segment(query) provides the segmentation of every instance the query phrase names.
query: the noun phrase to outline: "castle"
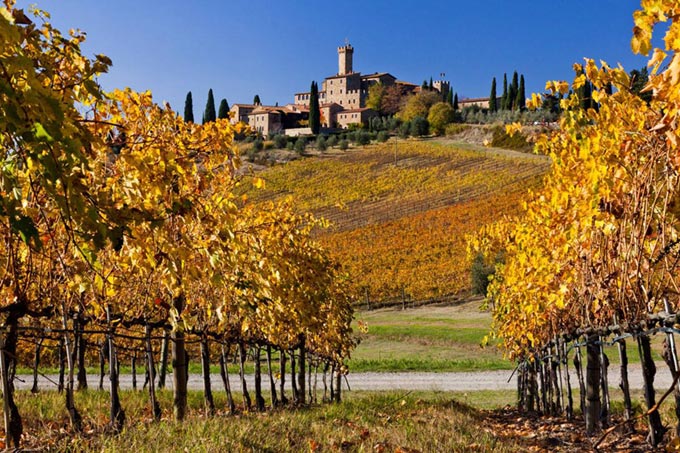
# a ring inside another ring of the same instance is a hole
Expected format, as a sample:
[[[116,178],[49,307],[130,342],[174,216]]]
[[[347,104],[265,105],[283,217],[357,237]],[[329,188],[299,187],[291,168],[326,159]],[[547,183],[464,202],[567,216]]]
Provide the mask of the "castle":
[[[319,92],[319,101],[323,128],[346,128],[353,124],[365,124],[372,118],[378,116],[378,112],[366,107],[369,89],[373,85],[379,83],[386,87],[397,84],[402,86],[404,93],[414,93],[422,89],[417,85],[397,80],[394,76],[386,72],[364,75],[353,70],[353,58],[354,48],[349,44],[338,48],[338,73],[325,78]],[[311,92],[302,92],[294,94],[294,103],[282,107],[245,104],[234,104],[231,109],[233,122],[243,121],[263,135],[270,136],[279,133],[294,134],[295,125],[308,118]],[[450,88],[449,81],[440,80],[432,82],[433,88],[445,94]]]

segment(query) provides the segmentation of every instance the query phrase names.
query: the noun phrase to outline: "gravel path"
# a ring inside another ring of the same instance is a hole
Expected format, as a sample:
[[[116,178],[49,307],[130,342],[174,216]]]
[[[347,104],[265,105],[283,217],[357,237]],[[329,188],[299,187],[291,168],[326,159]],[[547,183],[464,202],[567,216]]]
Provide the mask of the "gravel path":
[[[353,390],[429,390],[452,391],[503,390],[516,390],[516,375],[511,377],[512,371],[503,370],[498,371],[431,373],[419,372],[375,373],[350,373],[343,382]],[[655,381],[656,391],[665,391],[672,383],[672,377],[667,367],[659,364]],[[634,364],[629,367],[629,381],[632,389],[642,388],[643,380],[640,365]],[[39,376],[39,388],[43,390],[56,389],[57,375]],[[193,373],[189,380],[189,390],[202,390],[203,386],[202,376]],[[17,376],[16,387],[19,389],[30,389],[32,385],[32,376]],[[619,369],[616,365],[609,367],[609,382],[611,387],[616,387],[618,383]],[[223,390],[223,385],[219,374],[211,375],[212,386],[214,390]],[[122,375],[120,381],[121,388],[127,389],[132,388],[132,375]],[[91,374],[88,378],[88,387],[98,388],[99,377]],[[240,387],[237,376],[231,374],[230,379],[231,388],[237,392]],[[578,386],[573,368],[570,368],[571,382],[574,387]],[[266,391],[269,387],[268,376],[263,375],[263,387]],[[138,387],[141,388],[145,377],[140,374],[137,378]],[[252,375],[247,377],[249,390],[254,388]],[[166,379],[167,387],[172,389],[172,373]],[[319,375],[317,386],[322,389],[323,384]],[[104,378],[104,388],[108,388],[108,378]],[[286,382],[287,387],[290,382],[288,375]]]

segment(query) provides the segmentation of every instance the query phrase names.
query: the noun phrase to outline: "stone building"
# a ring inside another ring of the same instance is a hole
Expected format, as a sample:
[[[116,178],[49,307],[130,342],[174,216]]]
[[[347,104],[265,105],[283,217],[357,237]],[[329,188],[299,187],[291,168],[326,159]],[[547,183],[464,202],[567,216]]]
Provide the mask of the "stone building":
[[[410,92],[414,92],[418,85],[397,81],[396,77],[386,72],[378,72],[366,75],[354,71],[353,64],[353,47],[348,44],[338,48],[338,73],[325,78],[321,85],[319,93],[319,98],[322,114],[326,121],[321,122],[329,127],[346,127],[350,124],[365,123],[372,117],[377,116],[377,112],[367,108],[366,103],[370,86],[379,82],[386,87],[396,83],[401,84]],[[310,102],[310,92],[295,93],[295,104],[308,107]],[[436,85],[439,89],[450,89],[447,81],[438,81]],[[324,115],[324,106],[337,105]]]

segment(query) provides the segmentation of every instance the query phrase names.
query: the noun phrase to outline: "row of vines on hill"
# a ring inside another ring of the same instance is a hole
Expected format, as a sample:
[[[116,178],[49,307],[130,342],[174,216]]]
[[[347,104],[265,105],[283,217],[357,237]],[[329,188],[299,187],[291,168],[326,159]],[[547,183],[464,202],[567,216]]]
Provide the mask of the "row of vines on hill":
[[[19,448],[22,430],[21,418],[13,397],[12,370],[21,351],[16,347],[28,329],[37,327],[61,334],[69,369],[66,390],[66,408],[75,427],[80,423],[73,397],[74,360],[83,329],[104,332],[110,363],[116,364],[117,328],[136,329],[136,336],[149,339],[167,329],[171,332],[175,418],[185,418],[187,394],[185,336],[191,334],[209,348],[210,341],[237,346],[241,354],[248,345],[285,351],[298,350],[303,374],[306,355],[333,365],[339,373],[353,345],[350,324],[353,314],[344,281],[335,262],[310,238],[310,230],[320,223],[309,216],[296,214],[290,202],[252,204],[234,194],[238,156],[234,153],[232,127],[226,119],[200,125],[185,122],[167,106],[154,105],[150,94],[127,90],[104,93],[93,79],[112,64],[108,58],[98,54],[92,61],[80,53],[85,34],[72,30],[67,37],[50,25],[48,13],[35,10],[31,18],[9,0],[0,9],[0,236],[0,312],[2,316],[0,364],[7,444]],[[115,367],[111,367],[111,423],[118,429],[124,417],[117,393]],[[153,369],[153,353],[149,353],[148,364]]]
[[[636,11],[632,47],[636,53],[650,54],[653,26],[660,22],[670,22],[664,38],[665,50],[654,49],[649,62],[651,74],[647,90],[654,94],[649,104],[631,91],[631,80],[625,70],[587,60],[584,65],[575,65],[576,76],[573,82],[548,82],[547,89],[554,93],[566,94],[571,88],[575,94],[561,101],[563,111],[559,130],[538,140],[537,149],[551,157],[552,168],[543,188],[535,193],[521,217],[489,226],[469,243],[471,255],[482,253],[490,264],[500,253],[504,257],[489,285],[488,294],[494,313],[494,330],[512,358],[531,361],[540,352],[575,338],[584,337],[588,346],[586,427],[589,432],[595,431],[599,419],[600,397],[597,391],[602,354],[596,353],[600,335],[633,333],[639,342],[648,403],[651,443],[659,443],[663,432],[655,405],[653,387],[654,365],[649,352],[649,315],[661,312],[678,312],[680,305],[680,157],[678,152],[680,96],[680,8],[674,0],[644,0],[640,11]],[[587,81],[593,84],[594,108],[582,109],[579,105],[579,90]],[[673,349],[669,363],[676,380],[680,372]],[[535,95],[529,103],[536,107],[541,100]]]

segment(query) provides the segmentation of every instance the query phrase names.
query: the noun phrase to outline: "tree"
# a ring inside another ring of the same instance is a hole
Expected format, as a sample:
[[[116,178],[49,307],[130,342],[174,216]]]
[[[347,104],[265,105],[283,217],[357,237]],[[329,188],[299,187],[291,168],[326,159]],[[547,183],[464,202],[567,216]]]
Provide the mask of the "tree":
[[[426,118],[420,116],[416,116],[410,123],[410,132],[412,136],[423,136],[428,134],[429,128],[429,124]]]
[[[312,134],[317,135],[320,129],[320,111],[318,89],[317,83],[314,80],[311,84],[310,92],[309,121],[309,125],[311,129]]]
[[[220,119],[227,119],[229,116],[229,107],[228,103],[226,99],[222,99],[219,106],[218,113],[217,117]]]
[[[497,111],[497,102],[496,85],[496,81],[495,76],[492,80],[491,90],[489,100],[489,112],[493,112]]]
[[[381,111],[383,115],[396,115],[404,106],[409,96],[407,89],[402,85],[396,83],[385,88],[381,104]]]
[[[510,84],[508,92],[507,108],[514,111],[517,107],[516,103],[517,95],[519,87],[518,75],[517,71],[514,71],[511,83]]]
[[[453,91],[449,89],[447,93],[447,97],[446,101],[452,106],[453,106]]]
[[[192,95],[191,91],[189,91],[186,96],[184,110],[184,121],[189,122],[194,123],[193,104]]]
[[[503,90],[501,100],[501,107],[500,105],[501,110],[507,110],[508,108],[508,90],[507,75],[508,74],[504,73],[503,80]]]
[[[204,124],[215,121],[216,117],[215,103],[212,89],[209,89],[208,97],[204,113],[203,115],[202,124]]]
[[[428,84],[427,80],[424,80],[421,86],[422,91],[424,91],[428,90]]]
[[[384,85],[380,82],[370,85],[368,91],[368,95],[366,101],[366,107],[370,108],[382,114],[382,104],[385,93],[385,89]]]
[[[433,81],[432,77],[430,77],[428,89],[431,90],[435,89],[434,88]]]
[[[457,93],[454,94],[453,107],[454,111],[458,111],[459,108],[458,103],[458,97]]]
[[[445,102],[439,102],[431,107],[427,118],[430,128],[435,134],[440,135],[444,132],[446,126],[453,121],[454,115],[454,111],[452,106]]]
[[[519,86],[517,92],[515,102],[515,106],[517,110],[524,110],[526,105],[525,85],[524,76],[521,74]]]
[[[647,84],[649,79],[649,75],[647,67],[643,66],[640,70],[635,69],[630,72],[630,76],[631,84],[630,88],[632,92],[636,94],[646,102],[649,104],[652,98],[652,91],[647,91],[643,92],[643,90]]]
[[[261,101],[259,96],[257,93],[254,97],[253,102],[253,104],[257,106],[261,105]]]
[[[416,117],[426,118],[431,106],[441,101],[439,93],[432,91],[426,90],[409,97],[403,109],[399,111],[398,116],[402,121],[410,121]]]

